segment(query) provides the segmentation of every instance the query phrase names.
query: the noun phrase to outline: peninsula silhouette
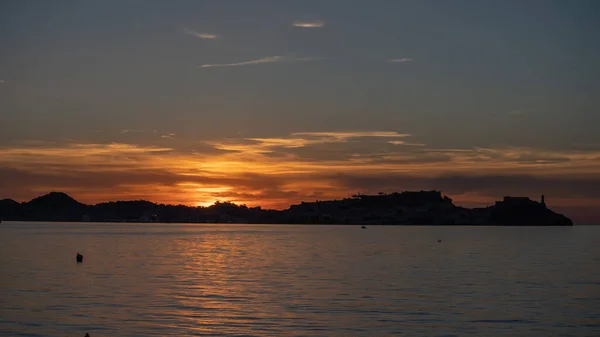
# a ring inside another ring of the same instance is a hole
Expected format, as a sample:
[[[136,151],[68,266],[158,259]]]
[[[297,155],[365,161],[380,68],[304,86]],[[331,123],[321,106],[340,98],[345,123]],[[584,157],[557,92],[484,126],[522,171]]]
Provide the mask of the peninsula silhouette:
[[[340,200],[305,202],[291,206],[287,209],[279,210],[264,209],[260,207],[249,207],[228,202],[218,202],[208,207],[158,204],[143,200],[107,202],[94,205],[86,205],[61,192],[53,192],[22,203],[9,199],[0,200],[0,220],[20,221],[109,222],[216,223],[309,224],[446,225],[544,226],[573,226],[572,220],[547,208],[543,195],[540,202],[524,197],[507,197],[491,206],[480,208],[467,208],[455,206],[450,198],[442,195],[441,191],[408,191],[399,193],[371,195],[357,195]]]

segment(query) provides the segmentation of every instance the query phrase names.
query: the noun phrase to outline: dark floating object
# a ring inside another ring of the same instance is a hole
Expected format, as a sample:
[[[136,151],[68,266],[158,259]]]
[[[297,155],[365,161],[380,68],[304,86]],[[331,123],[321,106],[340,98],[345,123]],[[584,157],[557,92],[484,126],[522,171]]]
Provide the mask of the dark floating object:
[[[83,256],[81,254],[77,253],[76,259],[78,263],[84,262],[83,261]]]
[[[362,229],[366,229],[367,227],[364,225],[361,226]]]
[[[441,240],[437,240],[438,243],[441,243],[443,241]]]

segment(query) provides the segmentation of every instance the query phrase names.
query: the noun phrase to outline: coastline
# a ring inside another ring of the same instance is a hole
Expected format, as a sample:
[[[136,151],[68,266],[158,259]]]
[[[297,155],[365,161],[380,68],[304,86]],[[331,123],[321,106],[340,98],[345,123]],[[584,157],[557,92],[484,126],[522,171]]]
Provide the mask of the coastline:
[[[273,210],[234,204],[230,202],[217,202],[209,207],[157,204],[144,200],[107,202],[94,205],[86,205],[61,192],[52,192],[27,202],[19,203],[10,199],[0,200],[0,219],[11,221],[93,222],[138,223],[171,223],[274,224],[384,225],[391,226],[573,226],[573,221],[564,215],[555,213],[547,207],[543,195],[540,202],[524,197],[507,197],[491,206],[480,208],[468,208],[455,206],[450,198],[439,191],[408,191],[399,193],[371,195],[358,195],[339,200],[303,202],[282,210]]]

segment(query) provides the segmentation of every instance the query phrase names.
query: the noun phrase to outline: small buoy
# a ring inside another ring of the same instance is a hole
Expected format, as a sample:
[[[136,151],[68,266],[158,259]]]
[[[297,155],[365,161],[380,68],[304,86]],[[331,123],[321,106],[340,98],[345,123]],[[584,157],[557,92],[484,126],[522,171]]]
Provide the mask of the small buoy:
[[[77,253],[76,259],[78,263],[84,262],[83,261],[83,256],[81,254]]]
[[[442,242],[442,240],[437,240],[438,243]]]

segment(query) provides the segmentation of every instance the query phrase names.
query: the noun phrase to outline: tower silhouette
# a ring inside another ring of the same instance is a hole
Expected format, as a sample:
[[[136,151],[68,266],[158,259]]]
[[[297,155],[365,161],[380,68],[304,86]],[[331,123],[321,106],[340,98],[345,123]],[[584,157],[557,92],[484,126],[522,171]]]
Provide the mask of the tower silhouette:
[[[546,206],[545,203],[545,198],[543,194],[541,196],[541,204],[545,206]]]

